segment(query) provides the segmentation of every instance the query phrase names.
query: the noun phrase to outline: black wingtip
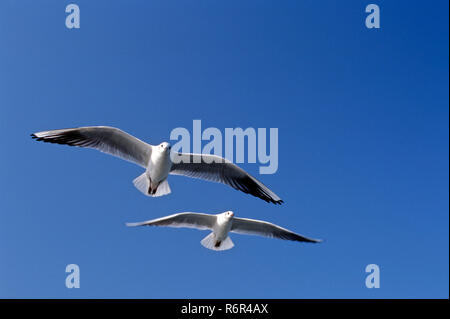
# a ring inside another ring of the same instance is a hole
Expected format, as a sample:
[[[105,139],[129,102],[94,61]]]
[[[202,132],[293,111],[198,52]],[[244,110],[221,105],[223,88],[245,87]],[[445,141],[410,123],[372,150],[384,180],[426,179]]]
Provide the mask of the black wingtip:
[[[39,137],[34,133],[30,134],[30,135],[32,138],[33,139],[37,141],[42,141],[46,142],[45,141],[43,137]]]
[[[304,242],[316,244],[322,243],[326,240],[322,239],[317,239],[309,238],[305,237],[306,240],[302,241]]]

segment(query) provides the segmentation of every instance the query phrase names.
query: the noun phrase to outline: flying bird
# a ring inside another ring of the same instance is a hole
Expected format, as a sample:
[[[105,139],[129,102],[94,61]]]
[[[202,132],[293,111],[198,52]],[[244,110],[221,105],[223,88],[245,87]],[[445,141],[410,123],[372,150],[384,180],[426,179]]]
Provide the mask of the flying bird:
[[[44,131],[31,134],[32,138],[40,141],[96,149],[100,151],[134,163],[145,168],[145,172],[132,181],[135,187],[145,195],[155,197],[170,194],[171,190],[167,180],[169,174],[186,176],[229,185],[235,189],[262,199],[267,202],[278,204],[284,203],[278,196],[261,182],[233,163],[221,157],[207,154],[198,154],[171,152],[171,146],[166,141],[158,145],[150,145],[127,133],[117,128],[104,126],[93,126],[85,127]]]
[[[179,228],[193,228],[201,230],[211,230],[213,231],[200,242],[206,248],[218,251],[232,249],[234,245],[228,234],[230,232],[242,234],[255,235],[301,242],[318,243],[322,240],[313,239],[302,236],[291,231],[271,223],[264,221],[242,218],[236,218],[231,210],[217,215],[198,213],[179,213],[164,217],[143,222],[133,223],[127,223],[126,226],[163,226]]]

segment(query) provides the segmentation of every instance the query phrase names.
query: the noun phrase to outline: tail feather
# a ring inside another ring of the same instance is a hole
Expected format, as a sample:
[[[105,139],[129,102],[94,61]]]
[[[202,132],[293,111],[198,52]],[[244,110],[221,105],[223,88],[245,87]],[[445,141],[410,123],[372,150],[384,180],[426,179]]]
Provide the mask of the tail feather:
[[[157,197],[169,194],[171,193],[171,190],[167,180],[162,181],[156,186],[156,190],[151,188],[155,186],[151,184],[151,183],[150,179],[145,172],[139,176],[135,179],[133,181],[134,186],[141,192],[145,195],[148,196],[153,197]]]
[[[217,241],[213,232],[212,232],[202,240],[201,243],[205,248],[217,251],[227,250],[232,248],[235,246],[229,236],[224,240],[220,242]]]
[[[171,193],[171,190],[168,182],[166,178],[165,180],[161,181],[157,187],[156,192],[152,195],[155,197],[163,196]]]
[[[145,172],[133,180],[133,183],[136,188],[145,195],[149,196],[148,192],[150,185],[150,180],[146,173]]]

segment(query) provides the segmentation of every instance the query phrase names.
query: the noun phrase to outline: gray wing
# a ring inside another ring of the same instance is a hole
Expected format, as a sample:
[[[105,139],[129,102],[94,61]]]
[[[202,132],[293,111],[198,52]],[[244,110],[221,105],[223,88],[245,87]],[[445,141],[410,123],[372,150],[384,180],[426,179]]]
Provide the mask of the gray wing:
[[[32,134],[30,135],[38,141],[90,148],[96,149],[100,151],[120,158],[137,164],[146,168],[150,158],[152,150],[152,146],[140,140],[117,128],[102,126],[96,126],[92,127],[85,127],[44,131]]]
[[[142,222],[132,223],[127,223],[126,226],[163,226],[179,228],[193,228],[203,230],[208,229],[212,229],[216,221],[216,216],[207,214],[197,213],[180,213],[160,218]]]
[[[230,231],[233,232],[242,234],[257,235],[272,238],[277,238],[285,240],[289,240],[303,242],[318,243],[322,241],[320,240],[313,239],[302,236],[291,231],[276,225],[268,222],[257,220],[241,218],[233,218],[232,226]]]
[[[203,154],[173,153],[172,158],[173,163],[170,174],[176,175],[180,175],[221,183],[231,186],[235,189],[262,199],[267,202],[278,204],[284,203],[281,199],[265,185],[236,165],[226,159],[213,155]]]

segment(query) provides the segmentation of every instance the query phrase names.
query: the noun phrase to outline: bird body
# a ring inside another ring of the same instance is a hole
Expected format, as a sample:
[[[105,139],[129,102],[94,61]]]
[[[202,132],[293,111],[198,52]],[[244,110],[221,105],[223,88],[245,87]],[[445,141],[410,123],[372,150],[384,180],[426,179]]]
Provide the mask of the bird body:
[[[40,141],[95,149],[134,163],[145,168],[145,172],[136,178],[133,183],[143,194],[154,197],[166,195],[171,192],[167,179],[168,175],[180,175],[225,184],[243,192],[275,204],[281,204],[283,201],[265,185],[236,165],[225,159],[214,155],[171,152],[171,146],[166,141],[158,145],[151,145],[144,142],[119,129],[105,126],[93,126],[76,128],[55,130],[38,132],[31,135],[35,140]]]
[[[170,157],[170,152],[171,146],[167,143],[162,143],[157,147],[153,147],[152,152],[148,166],[145,173],[149,183],[149,188],[144,190],[143,194],[150,195],[156,195],[160,183],[164,182],[168,183],[166,180],[169,174],[172,164]],[[168,193],[161,194],[161,192],[157,194],[164,195]]]
[[[302,242],[318,243],[322,240],[308,238],[276,225],[268,222],[258,220],[234,217],[233,211],[226,211],[226,212],[214,215],[199,213],[180,213],[148,221],[135,223],[127,223],[127,226],[163,226],[180,228],[182,227],[189,228],[193,228],[201,230],[209,230],[213,231],[200,242],[206,248],[217,251],[231,249],[234,245],[229,236],[229,232],[243,234],[263,236],[271,238],[277,238],[287,240]]]
[[[213,243],[215,248],[220,248],[222,243],[228,236],[228,234],[231,229],[234,213],[230,211],[217,215],[215,224],[214,225],[212,229],[213,231],[214,243]]]

